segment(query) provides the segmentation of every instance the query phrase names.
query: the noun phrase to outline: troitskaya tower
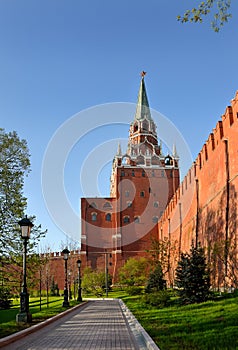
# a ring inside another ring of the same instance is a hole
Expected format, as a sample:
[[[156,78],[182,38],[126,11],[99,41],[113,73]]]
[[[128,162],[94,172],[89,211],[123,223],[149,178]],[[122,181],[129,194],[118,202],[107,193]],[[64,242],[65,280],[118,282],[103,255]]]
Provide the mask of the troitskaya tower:
[[[111,271],[115,277],[118,269],[129,257],[145,255],[151,244],[152,237],[157,238],[158,234],[158,221],[179,185],[179,176],[178,157],[175,147],[171,154],[164,155],[162,151],[162,143],[159,144],[156,130],[156,126],[151,114],[145,84],[145,72],[142,72],[135,115],[130,127],[127,151],[123,154],[120,144],[113,160],[110,188],[110,198],[82,198],[81,206],[82,214],[82,252],[85,256],[85,263],[97,268],[104,265],[104,256],[110,253],[111,261]]]

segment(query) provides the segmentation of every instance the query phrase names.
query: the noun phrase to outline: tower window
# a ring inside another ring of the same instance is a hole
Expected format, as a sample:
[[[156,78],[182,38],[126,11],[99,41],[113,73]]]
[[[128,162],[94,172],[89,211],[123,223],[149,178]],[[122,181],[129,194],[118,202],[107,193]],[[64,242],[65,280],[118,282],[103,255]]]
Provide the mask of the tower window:
[[[110,203],[108,202],[106,202],[103,206],[103,208],[110,208],[111,210],[112,207]]]
[[[145,177],[145,172],[146,171],[142,170],[142,177]]]
[[[131,201],[127,201],[127,206],[128,208],[132,207],[132,202]]]
[[[130,221],[130,217],[128,216],[124,216],[123,221],[125,223],[129,223]]]
[[[155,202],[153,203],[155,204],[153,204],[155,208],[158,208],[159,205],[157,201]]]
[[[123,169],[121,172],[121,176],[124,177],[125,175],[125,173]]]
[[[91,208],[97,208],[97,204],[96,206],[95,202],[93,202],[88,206]]]
[[[129,197],[129,191],[125,191],[125,197]]]
[[[140,221],[140,220],[139,216],[135,216],[134,219],[134,220],[135,223],[139,223]]]
[[[145,196],[145,192],[143,191],[140,192],[140,197],[144,197]]]
[[[111,214],[109,213],[107,213],[105,217],[106,222],[107,221],[111,221]]]
[[[135,173],[133,169],[132,171],[132,174],[131,174],[133,178],[135,175]]]
[[[97,213],[92,213],[91,215],[91,219],[92,221],[96,221],[97,219]]]

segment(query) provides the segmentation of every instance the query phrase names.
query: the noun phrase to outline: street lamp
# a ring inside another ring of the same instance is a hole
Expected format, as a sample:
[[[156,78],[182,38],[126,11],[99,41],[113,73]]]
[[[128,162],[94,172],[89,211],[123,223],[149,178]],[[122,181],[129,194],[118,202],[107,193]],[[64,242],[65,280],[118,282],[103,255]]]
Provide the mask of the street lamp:
[[[22,290],[20,294],[20,311],[16,316],[16,322],[19,323],[30,323],[32,320],[32,316],[29,311],[29,295],[27,291],[27,284],[26,267],[27,245],[28,241],[30,237],[31,228],[34,226],[32,222],[26,217],[19,221],[18,224],[20,225],[21,229],[21,237],[23,240],[23,277]]]
[[[82,301],[81,286],[81,260],[77,260],[78,272],[78,296],[77,301],[81,301],[80,302]]]
[[[65,307],[69,307],[68,293],[68,289],[67,272],[67,263],[70,251],[66,248],[62,251],[63,254],[63,258],[65,262],[65,279],[64,294],[64,298],[63,305],[61,306]]]

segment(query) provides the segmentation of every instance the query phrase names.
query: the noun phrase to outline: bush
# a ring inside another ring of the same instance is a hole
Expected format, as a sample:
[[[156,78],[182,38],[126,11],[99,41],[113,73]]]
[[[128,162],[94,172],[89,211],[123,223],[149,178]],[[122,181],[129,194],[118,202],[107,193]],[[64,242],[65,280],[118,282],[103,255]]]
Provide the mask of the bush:
[[[152,292],[154,293],[145,294],[143,297],[143,301],[145,304],[160,308],[167,306],[170,300],[170,296],[167,290],[160,290],[162,291]]]
[[[10,290],[7,288],[3,286],[1,286],[0,289],[0,309],[9,309],[11,305],[12,301],[10,300],[11,296]]]
[[[142,288],[138,286],[130,286],[126,288],[126,293],[127,291],[128,295],[132,296],[139,295],[142,293]]]

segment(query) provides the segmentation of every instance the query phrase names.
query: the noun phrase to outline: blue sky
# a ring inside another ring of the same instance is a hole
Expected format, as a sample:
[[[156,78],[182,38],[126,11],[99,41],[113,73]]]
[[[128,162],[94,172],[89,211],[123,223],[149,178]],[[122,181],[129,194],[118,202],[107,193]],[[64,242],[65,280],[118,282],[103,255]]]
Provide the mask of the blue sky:
[[[42,192],[41,175],[43,158],[51,138],[66,121],[79,112],[97,105],[119,102],[136,103],[141,70],[147,71],[146,84],[150,106],[171,120],[184,137],[194,159],[238,88],[238,72],[237,68],[238,46],[238,5],[235,1],[232,7],[233,17],[218,34],[212,31],[209,18],[202,24],[182,24],[176,21],[176,16],[197,3],[190,0],[181,1],[141,0],[102,1],[90,0],[86,1],[70,0],[1,0],[0,5],[0,113],[1,127],[7,131],[16,130],[19,136],[27,140],[31,155],[31,172],[25,183],[25,193],[28,198],[28,214],[36,214],[38,223],[48,230],[46,245],[50,245],[53,250],[59,250],[61,240],[66,242],[66,236],[54,222],[47,210]],[[79,201],[82,194],[80,183],[80,170],[84,161],[92,150],[110,139],[128,138],[128,127],[123,124],[111,129],[100,128],[84,137],[80,145],[74,146],[67,159],[64,171],[65,192],[75,212],[79,212]],[[109,195],[109,165],[108,160],[98,175],[100,195]],[[81,123],[88,124],[87,115]],[[79,227],[75,227],[76,236],[80,231]],[[62,216],[67,222],[67,215],[62,212]],[[112,155],[117,150],[111,149]],[[112,114],[112,122],[116,121]]]

